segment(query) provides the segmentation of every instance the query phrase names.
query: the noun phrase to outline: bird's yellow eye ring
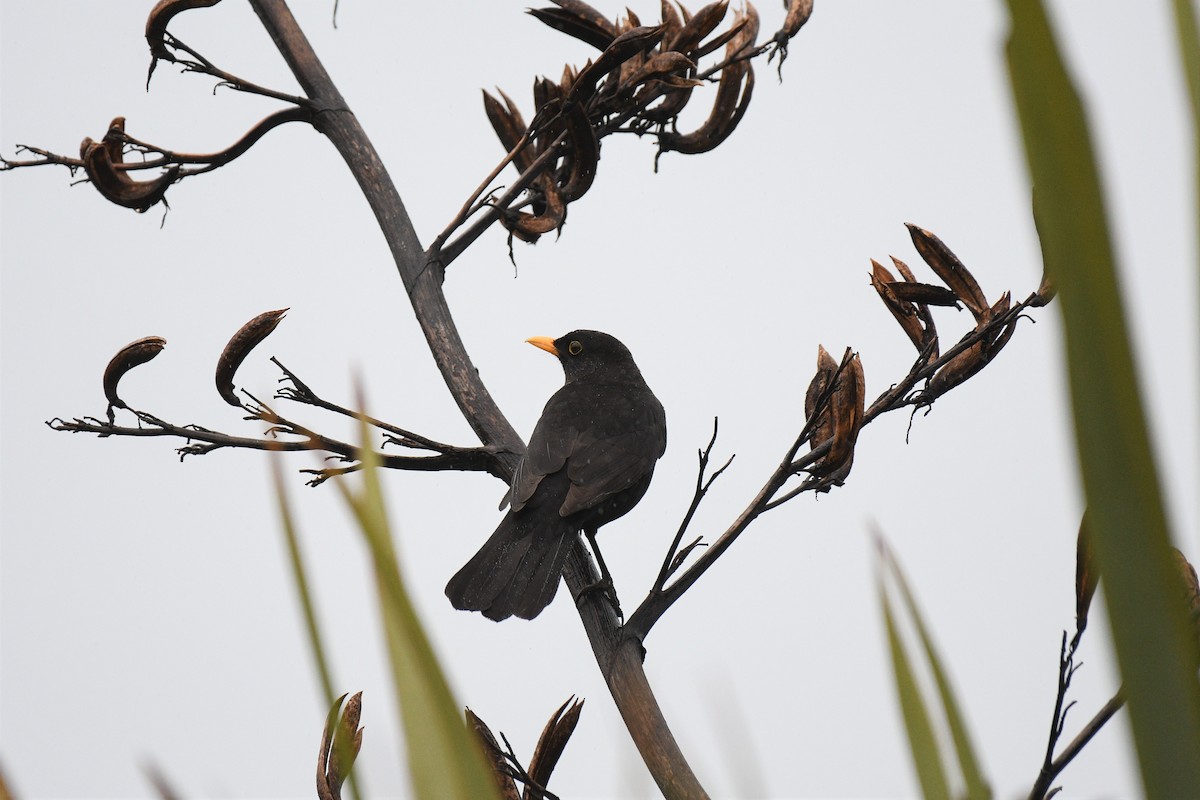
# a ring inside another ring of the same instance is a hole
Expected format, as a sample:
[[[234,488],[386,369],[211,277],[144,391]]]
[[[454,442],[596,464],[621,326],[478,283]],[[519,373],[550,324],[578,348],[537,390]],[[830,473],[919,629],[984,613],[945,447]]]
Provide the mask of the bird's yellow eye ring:
[[[574,340],[568,344],[568,351],[571,355],[576,356],[580,354],[583,350],[583,346],[581,342]]]

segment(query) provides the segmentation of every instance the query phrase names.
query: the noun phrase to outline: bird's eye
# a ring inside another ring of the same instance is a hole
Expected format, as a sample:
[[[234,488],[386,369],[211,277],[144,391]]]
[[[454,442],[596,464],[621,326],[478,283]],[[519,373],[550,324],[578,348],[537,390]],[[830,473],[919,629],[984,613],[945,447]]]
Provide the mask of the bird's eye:
[[[576,340],[572,340],[569,344],[567,349],[570,354],[574,356],[579,355],[583,351],[583,347],[582,343]]]

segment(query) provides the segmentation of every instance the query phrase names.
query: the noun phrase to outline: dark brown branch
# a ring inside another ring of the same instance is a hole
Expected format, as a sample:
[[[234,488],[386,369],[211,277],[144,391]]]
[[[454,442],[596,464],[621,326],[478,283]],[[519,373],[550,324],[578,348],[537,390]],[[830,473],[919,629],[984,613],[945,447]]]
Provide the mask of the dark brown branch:
[[[373,211],[390,248],[413,309],[437,365],[456,404],[484,446],[492,448],[508,482],[525,445],[495,403],[468,356],[441,289],[445,266],[428,262],[404,205],[376,150],[332,82],[283,0],[251,0],[252,6],[317,111],[316,124],[343,157]],[[577,606],[601,670],[634,741],[661,790],[668,797],[702,798],[707,796],[675,742],[641,668],[641,649],[619,639],[615,615],[601,597],[595,593]],[[564,575],[574,597],[597,578],[595,566],[580,541],[575,541]]]
[[[812,476],[793,489],[780,494],[790,478],[805,471],[830,449],[828,442],[798,458],[796,454],[805,441],[809,441],[817,420],[827,405],[837,380],[848,364],[851,354],[848,349],[835,375],[820,397],[814,410],[779,465],[743,512],[705,551],[699,558],[668,586],[656,585],[622,628],[624,635],[641,643],[657,621],[708,569],[758,516],[783,504],[805,492],[826,490],[835,484],[831,478]],[[936,343],[931,342],[921,354],[906,376],[877,398],[865,414],[862,423],[864,427],[881,414],[908,406],[929,406],[937,399],[922,392],[909,393],[916,384],[930,377],[957,355],[978,342],[1013,324],[1037,298],[1036,294],[979,328],[970,332],[938,359],[929,360]],[[673,546],[678,547],[679,533]]]
[[[164,43],[170,47],[186,53],[193,57],[195,61],[178,58],[168,51],[163,55],[159,55],[158,59],[178,64],[183,67],[184,71],[210,75],[220,81],[219,86],[223,85],[234,90],[268,97],[296,105],[307,106],[309,102],[308,98],[276,91],[245,80],[216,66],[209,60],[177,38],[168,33],[164,37]],[[150,81],[148,75],[147,88]]]
[[[313,122],[312,112],[305,108],[293,108],[275,112],[257,123],[231,146],[223,150],[207,154],[193,154],[176,152],[137,139],[122,132],[118,134],[121,141],[144,155],[150,153],[158,154],[157,158],[129,161],[113,165],[116,170],[121,172],[160,168],[173,165],[200,164],[205,166],[197,169],[180,170],[180,178],[206,172],[229,163],[244,154],[268,132],[281,125],[291,122]],[[18,152],[29,152],[37,154],[41,158],[22,161],[0,159],[0,171],[26,167],[32,167],[56,164],[68,167],[73,172],[84,167],[82,159],[58,154],[38,148],[25,145],[17,145]]]
[[[1106,703],[1057,757],[1039,775],[1029,795],[1029,800],[1046,800],[1054,794],[1050,790],[1050,785],[1062,771],[1079,753],[1083,748],[1123,706],[1125,702],[1123,687],[1111,698]]]

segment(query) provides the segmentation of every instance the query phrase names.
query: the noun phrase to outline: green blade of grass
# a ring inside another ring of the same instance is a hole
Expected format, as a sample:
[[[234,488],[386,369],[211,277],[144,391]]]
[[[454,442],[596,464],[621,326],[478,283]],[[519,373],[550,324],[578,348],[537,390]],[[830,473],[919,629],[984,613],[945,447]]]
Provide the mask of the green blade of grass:
[[[1193,0],[1172,0],[1180,51],[1181,64],[1188,93],[1192,125],[1193,163],[1195,182],[1193,200],[1193,205],[1196,216],[1196,235],[1200,239],[1200,26],[1198,24]],[[1198,240],[1198,252],[1200,256],[1200,240]]]
[[[969,800],[990,800],[992,793],[980,767],[972,742],[947,674],[937,653],[930,634],[906,579],[889,548],[880,541],[883,559],[897,582],[909,616],[913,621],[921,641],[926,659],[933,674],[967,792]]]
[[[362,447],[364,489],[360,494],[351,493],[341,480],[336,484],[349,504],[363,532],[371,554],[390,661],[393,684],[404,729],[410,775],[416,796],[424,800],[499,800],[498,787],[478,742],[472,737],[410,601],[400,574],[377,473],[377,458],[369,446]],[[365,424],[361,440],[368,442]]]
[[[1036,197],[1039,228],[1047,271],[1059,286],[1077,447],[1119,665],[1124,679],[1144,786],[1150,798],[1190,797],[1200,785],[1200,688],[1196,682],[1197,652],[1187,635],[1181,582],[1170,559],[1167,528],[1127,336],[1098,172],[1082,105],[1067,74],[1040,0],[1007,0],[1013,26],[1007,46],[1008,66]]]
[[[898,630],[888,594],[881,574],[879,585],[894,675],[898,694],[914,765],[925,800],[949,800],[950,794],[946,774],[925,702],[922,696],[909,658]]]
[[[269,462],[276,499],[293,577],[301,605],[310,647],[318,672],[326,708],[332,706],[335,699],[332,674],[327,658],[311,592],[293,514],[277,458],[271,458]],[[356,800],[365,794],[358,772],[348,776],[350,795]]]

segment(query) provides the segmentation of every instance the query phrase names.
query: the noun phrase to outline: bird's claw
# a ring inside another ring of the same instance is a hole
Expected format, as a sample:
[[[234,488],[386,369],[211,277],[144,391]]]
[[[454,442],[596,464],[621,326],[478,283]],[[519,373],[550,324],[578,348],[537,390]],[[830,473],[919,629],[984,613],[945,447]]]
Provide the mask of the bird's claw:
[[[590,595],[596,592],[602,592],[619,619],[624,621],[624,616],[611,577],[606,577],[582,588],[576,596],[577,608]]]

